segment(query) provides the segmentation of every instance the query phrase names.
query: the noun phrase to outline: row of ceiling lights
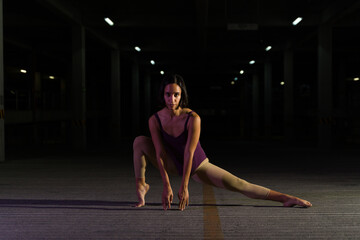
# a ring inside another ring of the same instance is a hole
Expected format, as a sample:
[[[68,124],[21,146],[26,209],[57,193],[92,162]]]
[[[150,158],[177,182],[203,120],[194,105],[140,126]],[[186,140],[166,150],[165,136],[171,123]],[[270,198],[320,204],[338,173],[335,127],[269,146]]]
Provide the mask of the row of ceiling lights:
[[[108,25],[113,26],[114,24],[114,22],[109,18],[108,17],[104,18],[105,21]],[[142,49],[138,46],[135,46],[134,49],[138,52],[142,51],[140,50]],[[270,51],[272,48],[272,46],[267,46],[265,49],[266,51]],[[249,63],[251,65],[255,64],[255,60],[250,60]],[[155,61],[154,60],[150,60],[151,65],[155,65]],[[161,69],[160,74],[162,74],[163,76],[164,73],[163,69],[162,71]],[[240,74],[244,74],[244,70],[242,70],[241,69]],[[233,82],[232,83],[233,85]]]
[[[295,26],[299,24],[303,19],[302,17],[297,17],[292,23],[293,26]],[[109,18],[104,18],[105,21],[111,26],[115,25],[114,24],[113,21]],[[234,80],[230,82],[233,86],[236,83],[234,82],[238,80],[238,77],[234,77]],[[272,46],[270,45],[265,48],[265,51],[270,51],[272,48]],[[142,49],[138,46],[135,46],[134,49],[138,52],[142,51],[140,50]],[[255,60],[250,60],[249,63],[251,65],[255,64]],[[155,61],[154,60],[150,60],[151,65],[155,65]],[[243,75],[245,72],[244,70],[240,70],[239,74]],[[352,79],[355,81],[359,81],[359,79],[360,78],[356,77]],[[165,71],[161,70],[160,72],[163,76],[164,72]],[[283,85],[286,83],[282,82],[279,84]]]
[[[355,77],[351,79],[354,81],[359,81],[360,79],[359,77]],[[27,72],[28,71],[24,69],[20,69],[20,72],[26,74]],[[245,73],[244,70],[240,70],[239,74],[240,73],[242,76]],[[51,79],[55,79],[55,76],[51,76],[51,75],[47,78]],[[238,79],[238,77],[235,77],[233,83],[232,81],[232,84],[236,83],[234,81],[237,81]],[[152,60],[151,59],[151,64],[153,65],[156,63]],[[161,73],[163,76],[164,72],[165,71],[160,71],[160,75]],[[279,83],[282,85],[284,85],[284,82]]]
[[[140,50],[142,49],[138,46],[135,46],[134,49],[138,52],[142,51]],[[150,64],[153,65],[155,65],[155,60],[150,60]],[[162,69],[160,72],[161,75],[164,75],[164,71]]]
[[[28,73],[26,72],[28,71],[24,69],[20,69],[20,72],[24,74]],[[55,79],[55,76],[49,75],[51,76],[48,76],[49,79]]]
[[[104,17],[105,22],[109,23],[108,24],[108,25],[113,26],[114,24],[114,23],[110,18],[106,17],[105,19]],[[140,50],[142,49],[138,46],[135,46],[134,49],[138,52],[142,51]],[[153,65],[155,65],[155,61],[154,60],[150,60],[150,64]],[[161,75],[164,75],[164,71],[162,69],[160,72]]]
[[[292,23],[292,25],[296,26],[298,24],[302,21],[302,17],[299,17],[295,19]],[[233,86],[238,79],[238,77],[233,77],[235,78],[231,81],[231,86],[232,84]],[[269,51],[272,49],[272,46],[270,45],[266,47],[265,50],[266,51],[268,52]],[[255,64],[255,60],[252,60],[248,63],[251,65]],[[244,74],[244,70],[241,70],[240,73],[241,75]],[[286,83],[282,82],[281,81],[280,85],[284,85]]]

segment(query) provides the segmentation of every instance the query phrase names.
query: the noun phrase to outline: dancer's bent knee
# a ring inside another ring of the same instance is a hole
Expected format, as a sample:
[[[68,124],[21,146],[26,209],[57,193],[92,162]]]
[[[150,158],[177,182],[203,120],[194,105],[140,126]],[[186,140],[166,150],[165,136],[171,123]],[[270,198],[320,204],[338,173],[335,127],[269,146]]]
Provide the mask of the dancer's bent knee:
[[[139,136],[134,139],[133,146],[133,157],[134,165],[135,177],[138,178],[145,178],[146,165],[146,161],[145,156],[150,150],[150,146],[146,146],[150,144],[149,139],[151,142],[151,139],[147,137],[143,136]]]
[[[145,146],[143,145],[150,140],[152,140],[148,137],[144,136],[138,136],[134,139],[133,144],[133,150],[140,148],[142,147],[140,146]]]

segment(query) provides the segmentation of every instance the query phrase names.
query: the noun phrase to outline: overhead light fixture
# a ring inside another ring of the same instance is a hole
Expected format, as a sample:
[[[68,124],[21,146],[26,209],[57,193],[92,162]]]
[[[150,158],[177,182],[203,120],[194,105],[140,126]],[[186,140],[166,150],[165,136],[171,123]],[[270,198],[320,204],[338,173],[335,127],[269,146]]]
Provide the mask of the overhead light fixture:
[[[137,46],[135,46],[135,50],[139,52],[141,51],[141,48]]]
[[[24,69],[21,69],[20,72],[22,73],[26,73],[28,72]]]
[[[272,48],[272,46],[268,46],[264,49],[267,51],[270,51]]]
[[[251,65],[255,64],[255,60],[252,60],[248,63]]]
[[[49,79],[55,79],[55,77],[53,76],[49,76]]]
[[[164,75],[164,71],[161,70],[160,73],[162,75]]]
[[[234,85],[236,83],[233,81],[232,80],[231,85]]]
[[[155,65],[155,61],[153,60],[152,60],[149,62],[153,65]]]
[[[239,72],[241,75],[244,74],[244,70],[240,70],[240,72]]]
[[[238,79],[238,77],[234,77],[234,81],[237,81]]]
[[[285,83],[283,80],[281,83],[280,81],[280,85],[283,85],[281,86],[285,85]]]
[[[295,26],[296,25],[302,21],[302,17],[299,17],[295,19],[292,24]]]
[[[356,81],[359,81],[359,77],[356,77],[352,80]]]
[[[104,18],[105,22],[106,22],[111,26],[115,25],[114,24],[113,21],[109,18]]]

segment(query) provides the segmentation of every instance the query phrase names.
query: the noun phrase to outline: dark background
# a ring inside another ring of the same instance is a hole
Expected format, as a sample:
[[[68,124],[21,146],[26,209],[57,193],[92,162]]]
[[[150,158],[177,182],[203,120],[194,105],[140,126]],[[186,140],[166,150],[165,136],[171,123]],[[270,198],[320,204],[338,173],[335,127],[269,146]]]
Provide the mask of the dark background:
[[[139,134],[148,135],[147,118],[158,109],[157,92],[162,76],[159,71],[176,72],[184,77],[190,97],[190,107],[202,116],[202,142],[220,141],[267,144],[271,145],[331,148],[358,148],[360,143],[360,81],[354,81],[360,74],[360,1],[317,1],[313,0],[301,1],[190,0],[184,1],[105,0],[101,1],[76,0],[72,1],[42,0],[3,0],[5,127],[5,149],[10,154],[26,148],[36,151],[54,148],[67,149],[123,148],[130,151],[133,138]],[[85,66],[77,65],[73,58],[78,45],[74,47],[74,29],[84,29]],[[80,109],[75,103],[82,100],[72,94],[74,83],[79,81],[73,74],[75,70],[85,72],[86,99]],[[320,31],[324,26],[332,32],[326,36],[325,43],[331,44],[329,58],[320,57]],[[118,78],[113,78],[112,55],[115,51],[121,57],[116,66],[120,74]],[[319,105],[320,88],[331,95],[321,99],[331,108],[322,114],[323,105]],[[270,87],[265,87],[266,66],[271,66]],[[294,87],[286,89],[288,79],[284,76],[287,71],[291,72]],[[326,72],[330,76],[325,85],[319,79],[319,72]],[[291,53],[293,70],[289,70],[285,57],[287,53]],[[292,26],[292,21],[300,15],[304,19],[296,26]],[[111,27],[104,21],[104,17],[110,17],[115,24]],[[322,68],[320,63],[330,60],[330,69]],[[114,94],[112,84],[115,80],[121,83]],[[114,109],[114,97],[120,99],[119,109]],[[75,113],[80,110],[86,111],[80,118]],[[141,47],[141,52],[134,51],[135,46]],[[27,74],[21,73],[19,69],[27,69]],[[292,111],[285,110],[288,102]],[[255,60],[256,64],[250,65],[249,60]],[[264,51],[271,44],[272,50]],[[151,59],[155,60],[155,65],[150,64]],[[265,97],[267,91],[271,96]]]

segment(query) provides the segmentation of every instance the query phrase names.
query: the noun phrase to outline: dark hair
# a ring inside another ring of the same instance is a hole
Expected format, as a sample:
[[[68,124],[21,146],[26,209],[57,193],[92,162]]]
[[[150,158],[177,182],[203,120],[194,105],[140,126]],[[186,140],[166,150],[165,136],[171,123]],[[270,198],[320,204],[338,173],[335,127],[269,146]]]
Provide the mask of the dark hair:
[[[165,87],[169,84],[173,84],[174,83],[178,85],[181,89],[181,99],[179,105],[182,108],[184,108],[188,106],[188,96],[184,80],[183,79],[180,75],[176,74],[168,74],[166,75],[165,75],[160,85],[159,94],[158,99],[159,97],[159,101],[162,107],[166,105],[164,99],[164,91]]]

